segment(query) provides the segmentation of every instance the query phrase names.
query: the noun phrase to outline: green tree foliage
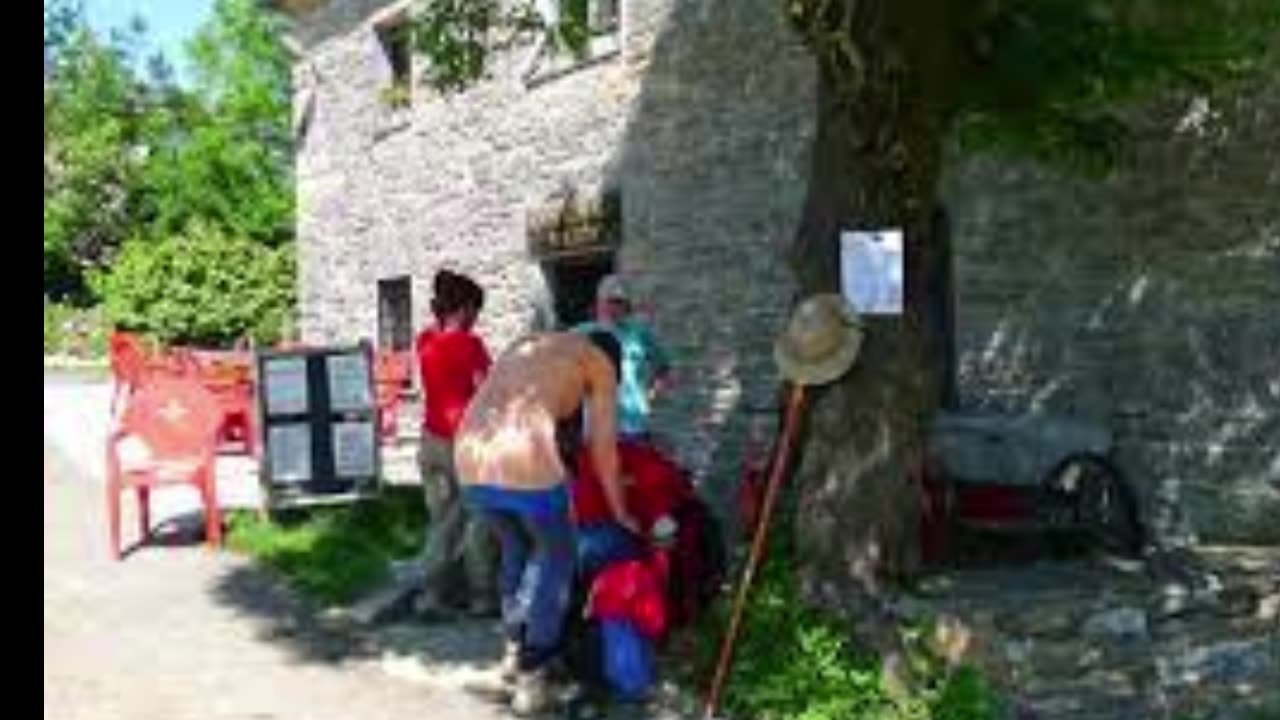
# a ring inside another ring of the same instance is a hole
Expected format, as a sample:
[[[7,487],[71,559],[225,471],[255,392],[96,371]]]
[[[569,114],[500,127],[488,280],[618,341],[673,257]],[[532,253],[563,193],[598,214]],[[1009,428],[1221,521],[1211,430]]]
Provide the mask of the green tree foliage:
[[[157,333],[161,338],[224,342],[246,333],[269,340],[293,299],[293,263],[283,261],[291,249],[294,204],[290,126],[289,60],[280,44],[279,19],[253,0],[217,0],[212,16],[187,46],[195,77],[191,88],[177,87],[165,62],[155,56],[141,69],[135,61],[145,33],[140,25],[106,42],[86,26],[78,3],[58,0],[45,5],[45,295],[81,304],[103,299],[110,321]]]
[[[190,94],[156,111],[152,146],[143,180],[151,234],[159,236],[181,231],[192,219],[201,218],[236,233],[274,246],[292,236],[293,188],[291,177],[289,62],[279,42],[278,19],[261,11],[253,0],[219,0],[209,21],[187,47],[194,66],[194,88]]]
[[[1078,169],[1106,169],[1120,156],[1129,134],[1116,105],[1174,85],[1206,89],[1266,68],[1275,68],[1277,35],[1280,30],[1280,3],[1273,0],[993,0],[972,4],[972,13],[943,16],[921,13],[921,25],[965,17],[970,56],[954,61],[961,90],[950,101],[960,136],[967,146],[1032,155]],[[563,49],[582,50],[589,35],[587,0],[500,3],[496,0],[429,0],[421,5],[416,24],[417,47],[427,60],[426,83],[443,92],[459,92],[485,76],[488,56],[500,43],[494,42],[502,30],[544,32]],[[857,18],[856,3],[846,0],[783,0],[786,12],[802,36],[823,39],[809,44],[816,53],[841,53],[835,64],[856,76],[862,52],[840,34],[840,23]],[[554,9],[540,15],[537,5]]]
[[[75,6],[60,4],[46,8],[46,61],[44,95],[44,266],[46,294],[84,300],[84,271],[101,265],[133,229],[137,185],[144,163],[138,151],[146,122],[144,110],[148,92],[136,79],[128,66],[138,39],[135,35],[120,36],[105,42],[86,29]]]
[[[1280,3],[1269,0],[1114,0],[1107,2],[1072,0],[1012,0],[987,19],[973,39],[978,62],[959,102],[958,132],[967,147],[1006,150],[1036,156],[1062,167],[1105,172],[1121,159],[1131,135],[1120,107],[1165,88],[1180,87],[1204,93],[1231,86],[1231,81],[1276,68],[1280,38]]]
[[[414,45],[428,61],[422,75],[427,85],[443,93],[463,91],[487,75],[489,57],[494,50],[506,47],[524,36],[542,35],[555,47],[578,54],[586,50],[589,37],[588,0],[548,0],[544,3],[533,0],[512,3],[501,0],[427,0],[416,8],[412,30]]]
[[[216,345],[245,335],[263,343],[275,340],[292,312],[294,263],[291,245],[272,248],[197,219],[183,233],[153,240],[135,239],[125,244],[110,272],[97,279],[108,317],[118,325],[149,334],[162,342]]]
[[[83,9],[81,3],[68,0],[47,0],[44,5],[44,45],[47,62],[65,45],[76,29],[82,25]]]

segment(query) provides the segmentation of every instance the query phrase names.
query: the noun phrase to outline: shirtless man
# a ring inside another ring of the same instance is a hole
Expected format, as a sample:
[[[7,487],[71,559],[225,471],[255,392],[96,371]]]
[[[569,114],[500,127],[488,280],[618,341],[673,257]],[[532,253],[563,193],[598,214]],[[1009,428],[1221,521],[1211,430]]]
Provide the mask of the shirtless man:
[[[557,423],[573,421],[584,408],[592,420],[588,444],[611,512],[618,523],[637,533],[639,525],[627,510],[619,479],[615,424],[620,355],[617,339],[605,331],[585,335],[565,333],[535,334],[518,341],[499,357],[470,403],[455,435],[455,461],[465,503],[495,531],[501,548],[500,592],[507,651],[503,670],[514,671],[516,686],[511,708],[520,715],[541,712],[550,702],[546,668],[558,653],[574,577],[575,543],[567,474],[557,444]]]

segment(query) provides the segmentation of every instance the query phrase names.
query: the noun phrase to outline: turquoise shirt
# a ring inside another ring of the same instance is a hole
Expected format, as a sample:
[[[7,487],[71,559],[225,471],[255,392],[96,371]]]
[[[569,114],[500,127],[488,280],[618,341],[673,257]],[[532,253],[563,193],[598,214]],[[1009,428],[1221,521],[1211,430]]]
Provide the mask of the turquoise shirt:
[[[594,322],[582,323],[574,328],[575,332],[586,333],[598,330],[610,331],[618,340],[622,354],[618,395],[618,431],[620,435],[639,435],[648,432],[648,420],[650,412],[648,389],[654,378],[669,370],[669,361],[666,353],[647,324],[638,319],[628,318],[615,325],[610,325]]]

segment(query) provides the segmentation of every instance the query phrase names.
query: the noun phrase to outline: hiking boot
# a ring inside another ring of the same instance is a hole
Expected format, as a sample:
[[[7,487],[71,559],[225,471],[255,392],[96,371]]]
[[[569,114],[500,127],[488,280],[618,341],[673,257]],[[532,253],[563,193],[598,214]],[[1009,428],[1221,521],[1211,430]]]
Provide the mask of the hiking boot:
[[[502,681],[507,684],[515,684],[519,670],[519,643],[508,639],[504,643],[503,654],[499,664],[499,674]]]
[[[514,714],[521,717],[528,717],[548,711],[555,705],[556,700],[545,669],[518,672],[515,681],[515,689],[511,701],[511,709]]]

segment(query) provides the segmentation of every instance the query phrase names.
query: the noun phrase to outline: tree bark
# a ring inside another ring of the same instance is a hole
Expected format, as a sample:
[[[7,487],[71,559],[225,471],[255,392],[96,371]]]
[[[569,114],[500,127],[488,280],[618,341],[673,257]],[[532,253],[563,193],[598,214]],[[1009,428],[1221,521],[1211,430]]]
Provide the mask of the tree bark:
[[[961,66],[967,14],[944,0],[806,0],[790,19],[816,57],[818,69],[817,123],[803,220],[788,253],[802,296],[839,290],[839,232],[847,229],[902,228],[905,242],[905,312],[900,316],[866,317],[866,336],[859,362],[844,378],[813,393],[797,470],[796,545],[802,585],[813,600],[841,602],[878,597],[884,581],[911,578],[920,567],[919,528],[920,498],[912,477],[922,461],[927,425],[944,392],[944,350],[937,293],[949,287],[945,233],[939,233],[936,191],[944,135]]]

